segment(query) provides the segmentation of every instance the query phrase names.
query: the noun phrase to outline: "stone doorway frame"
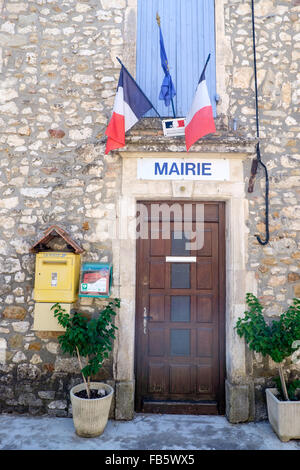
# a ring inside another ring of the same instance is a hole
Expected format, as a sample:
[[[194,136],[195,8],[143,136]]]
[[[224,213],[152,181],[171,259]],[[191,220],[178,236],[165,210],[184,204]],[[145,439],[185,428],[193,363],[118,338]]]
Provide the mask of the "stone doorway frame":
[[[138,152],[124,151],[120,153],[122,160],[122,181],[117,218],[119,225],[134,224],[137,201],[165,200],[210,201],[225,201],[226,211],[226,311],[225,315],[226,369],[226,415],[230,422],[247,421],[251,414],[251,390],[247,382],[245,349],[244,344],[234,331],[236,320],[245,311],[245,296],[248,291],[256,293],[256,283],[253,273],[246,271],[248,229],[246,225],[248,214],[248,202],[246,198],[243,165],[245,158],[249,157],[249,153],[225,153],[189,152],[189,158],[228,158],[230,163],[230,181],[205,182],[201,181],[157,181],[137,180],[137,158],[179,158],[183,156],[182,152]],[[114,239],[113,244],[113,254],[115,278],[115,285],[119,285],[119,295],[121,299],[121,308],[117,323],[118,328],[114,351],[114,378],[116,382],[116,419],[132,419],[134,415],[135,365],[135,307],[136,291],[135,287],[136,265],[136,239]]]

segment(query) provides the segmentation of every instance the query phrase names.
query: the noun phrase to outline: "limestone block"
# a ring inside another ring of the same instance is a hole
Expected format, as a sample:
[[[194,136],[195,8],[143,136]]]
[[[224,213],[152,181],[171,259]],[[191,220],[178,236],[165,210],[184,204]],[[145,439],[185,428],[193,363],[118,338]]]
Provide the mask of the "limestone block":
[[[281,179],[280,181],[276,182],[277,191],[279,189],[288,189],[296,187],[298,188],[300,185],[300,177],[298,176],[288,176],[286,177]]]
[[[96,12],[97,18],[99,21],[106,21],[112,18],[112,13],[109,11],[101,10],[99,10]]]
[[[95,80],[92,75],[74,74],[72,78],[72,81],[78,85],[89,85],[95,82]]]
[[[275,12],[273,0],[261,0],[255,4],[255,12],[256,16],[265,16]]]
[[[14,102],[10,101],[0,106],[0,114],[9,115],[17,115],[19,112],[17,105]],[[0,38],[0,44],[1,42],[1,36]]]
[[[37,14],[33,13],[34,14],[23,15],[19,15],[18,22],[19,26],[26,26],[33,25],[38,22],[38,18]]]
[[[266,404],[266,395],[264,387],[263,387],[259,385],[257,386],[256,386],[254,391],[255,395],[255,410],[254,417],[255,421],[259,421],[268,419]]]
[[[68,20],[68,15],[65,13],[60,13],[60,14],[53,16],[53,22],[62,23],[67,22]]]
[[[14,98],[18,97],[18,93],[15,89],[3,88],[1,89],[0,90],[0,104],[3,104],[14,99]]]
[[[3,364],[5,364],[6,360],[6,357],[7,343],[6,339],[2,338],[0,338],[0,365]]]
[[[10,229],[14,227],[15,226],[15,222],[13,218],[12,217],[0,216],[0,226],[7,228],[5,229]]]
[[[34,381],[39,379],[41,375],[41,371],[40,370],[36,365],[26,363],[24,364],[20,364],[17,369],[17,377],[18,381],[30,381],[28,382]]]
[[[7,255],[9,254],[9,250],[8,245],[4,240],[0,240],[0,255]]]
[[[17,363],[23,362],[26,361],[26,357],[24,353],[22,351],[18,351],[13,357],[12,362]]]
[[[250,4],[246,4],[245,3],[238,5],[238,6],[235,11],[237,13],[235,14],[241,15],[243,16],[251,13],[251,11]]]
[[[18,259],[12,258],[7,258],[4,260],[0,260],[0,272],[7,273],[13,273],[21,271],[21,267],[20,262]]]
[[[75,32],[75,28],[71,27],[66,27],[68,28],[64,28],[63,31],[64,35],[68,36],[74,34]]]
[[[10,319],[24,320],[25,317],[27,312],[26,312],[25,308],[18,306],[7,306],[4,310],[2,314],[3,318]]]
[[[83,189],[81,188],[66,188],[64,189],[60,188],[53,191],[52,195],[53,199],[62,199],[64,200],[68,198],[72,198],[82,196],[83,192]]]
[[[29,322],[24,321],[20,321],[18,322],[13,322],[12,324],[14,331],[21,333],[26,333],[30,325]]]
[[[28,350],[40,351],[38,350],[40,350],[42,346],[41,343],[37,342],[33,341],[35,342],[30,343],[29,345],[27,344],[26,343],[25,347],[28,346]]]
[[[51,342],[46,345],[46,349],[51,353],[54,354],[58,354],[59,350],[60,347],[58,343]]]
[[[249,417],[249,389],[248,385],[236,385],[226,381],[226,416],[230,423],[235,423],[244,422],[248,421]]]
[[[18,197],[13,197],[11,198],[4,198],[0,200],[0,209],[11,209],[15,208],[18,204],[19,202]]]
[[[269,280],[268,285],[274,287],[285,285],[286,281],[286,277],[284,276],[274,276]]]
[[[42,402],[40,399],[36,399],[35,395],[33,393],[29,392],[25,393],[22,393],[20,394],[18,399],[18,403],[22,405],[39,406],[43,403]]]
[[[30,136],[31,132],[31,130],[29,126],[23,126],[18,129],[18,134],[21,135]]]
[[[79,13],[84,13],[90,10],[91,10],[91,6],[87,5],[88,4],[77,3],[76,6],[76,11]]]
[[[52,409],[59,410],[65,410],[67,408],[67,404],[66,400],[55,400],[57,401],[53,401],[48,404],[48,408],[54,410]]]
[[[15,24],[9,21],[5,21],[1,26],[1,31],[2,31],[6,32],[10,34],[14,34],[15,30]]]
[[[70,130],[69,135],[70,139],[75,140],[85,140],[89,139],[92,135],[92,129],[90,128],[82,128],[80,129]]]
[[[9,137],[8,135],[7,141],[8,145],[15,147],[17,147],[21,146],[25,144],[25,140],[19,136],[17,135],[10,135]]]
[[[21,348],[23,344],[23,337],[21,334],[18,334],[10,336],[8,342],[10,350],[11,349],[21,349]]]
[[[134,381],[128,382],[120,382],[116,383],[116,398],[115,419],[118,420],[129,420],[133,419],[134,413]]]
[[[105,10],[117,9],[121,9],[126,7],[126,0],[101,0],[102,8]]]
[[[80,373],[80,369],[78,361],[78,359],[74,357],[75,358],[65,358],[57,357],[55,363],[55,371],[58,372],[79,373]],[[83,357],[82,362],[83,366],[85,366],[87,361]]]
[[[270,243],[270,247],[273,248],[274,252],[285,255],[290,255],[297,250],[297,246],[296,242],[292,239],[288,238],[281,238],[283,239],[273,240]]]
[[[300,283],[299,283],[295,285],[294,288],[294,295],[296,298],[300,298]]]
[[[43,362],[41,358],[38,354],[34,354],[31,359],[30,362],[30,363],[35,364],[41,363]]]
[[[252,77],[253,73],[253,68],[251,67],[236,67],[233,72],[233,87],[237,88],[248,89],[250,86],[250,81]]]
[[[52,189],[53,188],[22,188],[21,191],[20,191],[23,196],[31,198],[44,198],[48,196]]]
[[[285,119],[285,123],[289,126],[296,126],[297,124],[297,120],[291,116],[289,116]]]
[[[4,32],[5,33],[0,33],[0,44],[4,47],[15,47],[17,48],[25,45],[28,43],[28,39],[26,35],[22,34],[15,34],[11,35]]]
[[[83,15],[77,15],[79,16],[73,17],[73,21],[78,22],[78,23],[82,22],[84,18]]]
[[[295,282],[300,280],[300,275],[298,273],[294,272],[288,274],[288,282]]]
[[[19,13],[23,11],[26,11],[28,7],[28,3],[23,2],[11,3],[6,2],[6,9],[11,13]]]
[[[41,399],[54,400],[55,395],[55,391],[51,391],[51,390],[49,391],[40,391],[39,390],[38,395]]]

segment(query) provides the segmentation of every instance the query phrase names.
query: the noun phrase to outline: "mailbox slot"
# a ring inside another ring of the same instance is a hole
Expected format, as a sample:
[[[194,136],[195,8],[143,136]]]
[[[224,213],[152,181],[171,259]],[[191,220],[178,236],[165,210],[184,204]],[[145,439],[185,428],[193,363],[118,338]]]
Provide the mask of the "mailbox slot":
[[[43,260],[42,263],[45,264],[67,264],[67,261],[53,260]]]

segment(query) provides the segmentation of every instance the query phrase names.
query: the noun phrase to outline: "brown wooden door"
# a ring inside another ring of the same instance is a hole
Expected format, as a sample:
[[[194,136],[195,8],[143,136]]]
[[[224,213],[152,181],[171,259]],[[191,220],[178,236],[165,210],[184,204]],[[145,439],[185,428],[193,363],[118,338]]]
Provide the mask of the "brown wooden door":
[[[162,235],[163,221],[148,220],[148,229],[156,222],[156,227],[159,233],[159,239],[137,239],[137,298],[136,323],[136,410],[144,412],[201,414],[224,414],[224,314],[225,286],[225,254],[224,203],[204,202],[204,246],[199,250],[186,250],[185,239],[178,239],[178,226],[175,218],[171,218],[169,239]],[[193,229],[195,229],[195,211],[196,203],[193,203]],[[151,203],[143,203],[148,208],[149,220]]]

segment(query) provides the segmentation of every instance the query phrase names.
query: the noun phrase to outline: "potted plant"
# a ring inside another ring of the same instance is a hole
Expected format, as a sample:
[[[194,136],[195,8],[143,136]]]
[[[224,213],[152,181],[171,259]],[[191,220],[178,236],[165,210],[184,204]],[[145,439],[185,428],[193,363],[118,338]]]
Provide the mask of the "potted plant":
[[[84,382],[75,386],[70,390],[70,394],[74,426],[77,434],[82,437],[94,437],[102,434],[107,423],[112,399],[114,391],[110,385],[100,382],[91,382],[91,376],[95,375],[99,370],[112,349],[112,342],[115,337],[114,333],[117,328],[113,323],[113,319],[116,314],[116,308],[120,308],[120,300],[116,298],[108,303],[96,318],[89,318],[84,314],[80,312],[75,312],[70,315],[63,309],[59,303],[54,304],[51,308],[60,325],[65,328],[65,332],[58,338],[60,346],[63,352],[77,357]],[[86,361],[86,365],[82,364]]]
[[[263,307],[257,298],[252,293],[247,293],[246,300],[249,309],[243,318],[239,318],[235,327],[239,336],[244,338],[250,349],[265,356],[270,356],[274,362],[278,364],[279,376],[276,380],[276,388],[266,388],[267,407],[269,420],[273,429],[282,441],[286,441],[300,438],[300,395],[297,394],[297,389],[300,385],[300,381],[296,380],[290,382],[285,380],[282,364],[284,360],[290,356],[295,357],[295,348],[300,347],[300,299],[293,299],[293,303],[289,307],[278,319],[267,323],[263,315]]]

